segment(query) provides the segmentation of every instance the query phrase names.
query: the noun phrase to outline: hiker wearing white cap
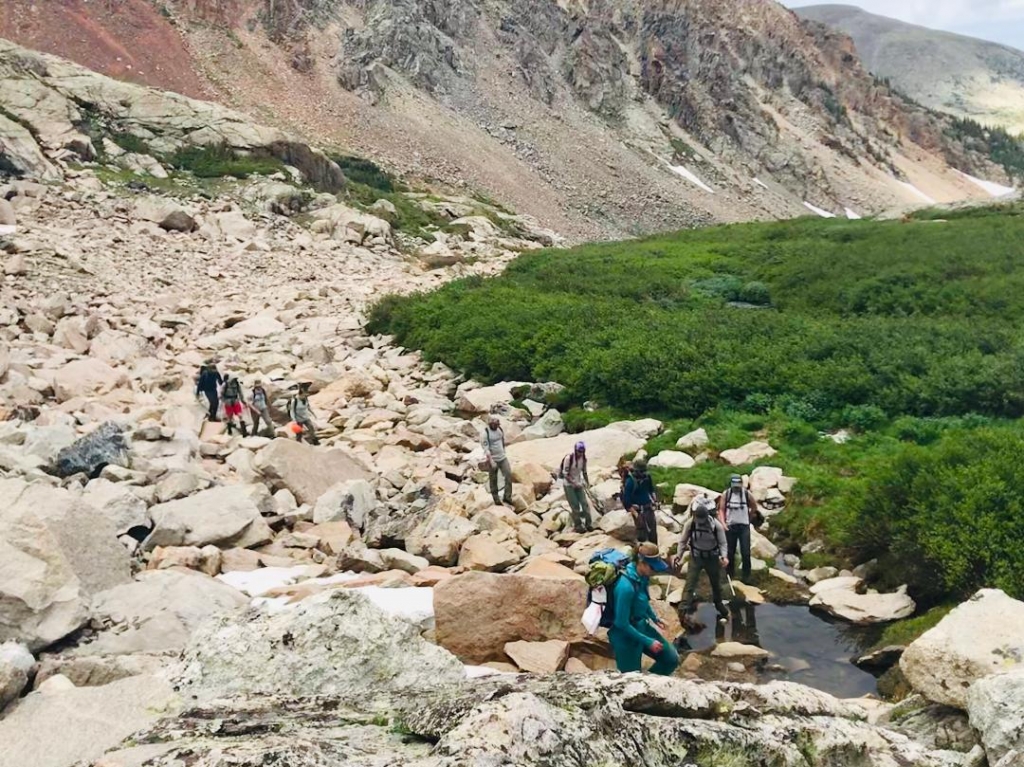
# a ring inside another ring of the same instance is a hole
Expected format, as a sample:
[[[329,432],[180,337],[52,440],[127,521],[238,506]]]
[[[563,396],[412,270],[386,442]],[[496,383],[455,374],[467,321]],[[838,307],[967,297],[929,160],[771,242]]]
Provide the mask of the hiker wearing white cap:
[[[585,444],[579,441],[575,446],[574,451],[564,458],[560,466],[559,475],[564,481],[564,491],[571,510],[575,531],[581,534],[592,531],[592,519],[587,498],[587,490],[589,482]]]
[[[735,576],[735,561],[737,545],[739,545],[742,562],[742,572],[741,581],[749,584],[751,571],[751,520],[754,515],[760,515],[760,510],[752,494],[744,487],[741,475],[733,475],[729,487],[723,493],[719,502],[719,520],[725,526],[728,550],[727,572],[730,578]]]

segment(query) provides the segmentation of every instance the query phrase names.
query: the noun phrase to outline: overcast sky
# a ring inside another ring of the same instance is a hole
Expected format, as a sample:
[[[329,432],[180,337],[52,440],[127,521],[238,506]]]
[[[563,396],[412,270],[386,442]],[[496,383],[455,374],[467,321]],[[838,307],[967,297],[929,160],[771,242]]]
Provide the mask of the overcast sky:
[[[908,22],[1001,42],[1024,50],[1024,0],[847,0],[846,4],[856,5],[870,12],[903,20]],[[820,4],[829,0],[783,0],[784,4],[793,7]]]

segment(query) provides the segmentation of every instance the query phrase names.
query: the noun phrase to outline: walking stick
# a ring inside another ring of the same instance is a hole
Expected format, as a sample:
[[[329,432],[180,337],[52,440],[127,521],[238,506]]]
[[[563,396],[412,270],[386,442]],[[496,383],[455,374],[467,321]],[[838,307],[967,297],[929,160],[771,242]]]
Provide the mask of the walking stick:
[[[727,574],[727,579],[729,587],[733,597],[736,597],[736,594],[731,577]]]

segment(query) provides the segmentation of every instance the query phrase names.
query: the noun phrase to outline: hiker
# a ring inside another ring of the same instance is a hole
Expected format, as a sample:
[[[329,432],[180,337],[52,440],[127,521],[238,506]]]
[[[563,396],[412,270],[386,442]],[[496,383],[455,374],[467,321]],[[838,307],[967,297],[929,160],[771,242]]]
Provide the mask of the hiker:
[[[641,543],[646,542],[658,543],[657,523],[655,513],[655,509],[658,502],[657,494],[651,478],[647,471],[647,462],[643,458],[634,462],[627,478],[623,494],[623,506],[633,517],[637,532],[637,541]]]
[[[754,516],[760,516],[760,510],[752,494],[743,485],[743,481],[741,475],[733,475],[729,487],[723,493],[719,502],[719,519],[725,527],[728,546],[727,574],[732,578],[735,574],[735,560],[737,544],[739,545],[742,561],[742,572],[741,581],[749,584],[751,571],[751,521]]]
[[[675,649],[657,629],[664,631],[666,627],[653,610],[649,595],[649,579],[653,574],[668,572],[670,568],[666,562],[660,558],[658,545],[647,541],[639,546],[636,560],[627,565],[615,582],[612,595],[614,618],[608,633],[609,641],[613,650],[617,669],[622,672],[640,671],[642,654],[656,659],[650,673],[670,676],[679,664],[679,656]]]
[[[273,435],[274,428],[274,424],[271,418],[269,407],[269,399],[264,384],[261,380],[257,380],[255,383],[251,392],[249,407],[252,414],[252,434],[258,435],[261,420],[265,422],[268,433]]]
[[[300,442],[305,438],[313,445],[320,444],[316,434],[316,427],[313,421],[314,415],[308,400],[309,389],[311,385],[309,382],[300,382],[297,392],[289,402],[288,409],[289,418],[301,429],[296,435],[296,440]]]
[[[217,369],[215,359],[208,359],[200,368],[196,378],[196,387],[195,394],[197,398],[206,397],[209,405],[208,419],[214,422],[218,421],[219,397],[219,388],[223,383],[223,378]]]
[[[228,434],[232,434],[235,426],[236,416],[243,436],[248,436],[248,429],[242,417],[244,396],[240,381],[237,376],[225,375],[221,394],[224,404],[224,408]]]
[[[691,516],[684,524],[674,563],[677,569],[681,567],[685,551],[691,553],[684,592],[685,598],[681,610],[683,625],[687,625],[688,617],[695,612],[694,601],[701,572],[706,572],[710,582],[713,600],[721,623],[727,622],[729,613],[723,601],[721,583],[722,567],[726,565],[727,540],[724,527],[715,516],[716,505],[714,501],[706,496],[697,496],[691,505]]]
[[[493,414],[489,418],[481,438],[481,443],[485,456],[484,460],[488,470],[490,491],[495,505],[512,504],[512,474],[510,464],[506,455],[504,434],[498,416]],[[504,480],[503,498],[499,501],[498,490],[498,474],[500,470]]]
[[[563,459],[558,476],[563,479],[565,494],[571,510],[574,526],[577,533],[584,533],[591,532],[593,527],[592,519],[587,497],[587,490],[590,484],[587,468],[587,460],[584,442],[578,442],[575,446],[574,451]]]

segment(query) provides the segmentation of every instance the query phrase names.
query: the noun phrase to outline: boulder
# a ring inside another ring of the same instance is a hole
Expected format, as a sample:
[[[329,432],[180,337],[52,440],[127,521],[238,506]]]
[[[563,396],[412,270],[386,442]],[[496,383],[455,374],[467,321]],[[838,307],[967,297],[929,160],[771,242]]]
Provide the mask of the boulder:
[[[153,506],[149,511],[153,522],[153,530],[143,544],[144,549],[151,550],[158,546],[203,546],[211,544],[226,548],[232,547],[249,548],[269,542],[273,537],[273,533],[261,515],[260,509],[249,490],[243,486],[234,485],[209,489],[189,497]]]
[[[400,570],[413,575],[427,568],[430,564],[425,558],[413,555],[405,551],[398,549],[383,549],[378,552],[385,570]]]
[[[900,660],[900,668],[913,688],[932,701],[962,709],[967,707],[967,690],[977,681],[991,675],[1008,672],[1024,664],[1024,602],[1013,599],[1000,590],[984,589],[949,613],[935,626],[909,645]]]
[[[816,585],[821,582],[835,579],[838,574],[838,569],[831,566],[824,566],[815,568],[807,573],[806,578],[809,583]]]
[[[145,501],[123,484],[113,482],[103,478],[97,478],[88,483],[82,495],[83,500],[98,511],[111,522],[118,535],[126,533],[134,527],[150,527],[148,510]]]
[[[27,686],[31,675],[35,667],[35,659],[25,646],[14,642],[0,643],[0,713],[10,703],[18,698]]]
[[[377,505],[376,493],[368,482],[362,479],[342,481],[330,488],[317,499],[313,514],[313,520],[315,524],[346,522],[355,530],[365,529],[367,519]]]
[[[561,414],[556,410],[552,409],[547,411],[542,417],[533,424],[522,431],[520,438],[523,441],[552,438],[562,433],[565,429]]]
[[[445,580],[434,588],[436,642],[469,664],[503,660],[505,644],[516,641],[541,642],[550,640],[581,641],[586,637],[580,619],[586,606],[587,586],[583,580],[532,577],[527,575],[500,575],[474,571]]]
[[[72,654],[80,656],[146,653],[176,653],[183,649],[192,633],[198,626],[218,616],[235,616],[249,604],[248,598],[238,590],[209,576],[192,570],[170,569],[141,572],[132,582],[98,594],[93,603],[94,622],[107,627],[91,641],[76,648]]]
[[[332,555],[338,554],[356,539],[357,535],[346,521],[337,521],[318,524],[305,530],[306,534],[314,536],[318,539],[318,546],[325,554]]]
[[[679,450],[691,453],[702,450],[708,446],[709,442],[709,438],[705,429],[700,428],[685,435],[678,440],[675,447]]]
[[[782,469],[775,467],[770,467],[762,466],[754,469],[751,473],[749,479],[748,488],[760,501],[768,490],[779,487],[779,483],[783,480],[784,475]]]
[[[713,657],[724,658],[738,658],[740,657],[757,659],[770,657],[771,653],[759,647],[736,642],[723,642],[718,644],[711,653]]]
[[[467,570],[472,570],[494,572],[500,572],[520,562],[526,557],[526,553],[515,541],[503,540],[499,537],[487,532],[470,537],[463,543],[457,565]]]
[[[239,210],[227,211],[209,214],[205,219],[200,229],[200,233],[212,239],[224,239],[242,241],[251,240],[256,234],[256,226]]]
[[[979,679],[967,690],[967,709],[972,727],[980,733],[989,765],[1005,765],[1011,767],[1024,764],[1024,666],[1008,672]]]
[[[565,566],[542,556],[531,558],[518,573],[519,575],[530,576],[537,578],[550,578],[562,580],[584,580],[584,576]]]
[[[457,564],[462,545],[471,536],[479,532],[478,526],[463,516],[439,508],[433,510],[424,521],[415,527],[406,539],[406,549],[411,553],[425,558],[432,564],[448,567]]]
[[[506,654],[516,665],[521,671],[545,674],[561,671],[565,665],[569,654],[569,643],[561,640],[550,640],[542,642],[525,642],[521,641],[507,643],[504,648]]]
[[[154,223],[161,228],[168,231],[191,232],[196,228],[196,222],[192,215],[181,205],[170,199],[154,197],[148,197],[136,201],[135,212],[136,218]]]
[[[542,498],[550,491],[554,481],[551,472],[538,464],[532,463],[523,463],[512,466],[514,483],[530,486],[537,498]]]
[[[646,442],[663,431],[664,425],[662,421],[651,418],[646,418],[633,421],[622,421],[609,424],[607,428],[615,429],[625,431],[644,440]]]
[[[512,392],[517,388],[531,385],[520,382],[504,382],[492,386],[461,389],[455,403],[457,411],[471,414],[483,414],[490,413],[494,407],[510,404],[515,398]]]
[[[53,471],[58,477],[68,477],[82,472],[90,477],[97,477],[104,467],[111,465],[126,468],[130,466],[129,453],[122,428],[114,422],[106,422],[89,434],[79,439],[69,446],[59,451],[55,461]]]
[[[15,212],[13,207],[7,199],[0,197],[0,226],[15,226],[17,222]]]
[[[599,529],[611,536],[625,542],[630,542],[636,540],[636,526],[632,515],[623,509],[615,509],[602,516],[598,523]]]
[[[820,610],[840,619],[861,625],[888,622],[909,617],[915,612],[916,605],[912,598],[907,595],[905,586],[896,592],[887,594],[869,593],[859,594],[852,588],[832,588],[821,591],[813,596],[810,602],[811,608]]]
[[[774,561],[779,552],[778,547],[767,538],[756,530],[751,525],[751,556],[764,560]]]
[[[368,480],[372,478],[370,471],[363,463],[343,449],[325,449],[286,439],[276,439],[259,453],[256,460],[256,469],[274,484],[274,489],[286,488],[292,492],[300,504],[314,504],[331,488],[341,482],[353,480]]]
[[[695,498],[702,495],[711,498],[717,502],[721,494],[708,488],[693,484],[685,483],[676,485],[673,497],[673,508],[676,513],[682,513],[688,510],[690,505]]]
[[[693,468],[696,464],[695,460],[687,453],[675,451],[666,450],[659,453],[650,460],[648,465],[652,468],[671,469],[688,469]]]
[[[34,684],[36,689],[55,676],[63,676],[77,687],[91,687],[107,685],[120,679],[147,674],[156,674],[161,672],[170,660],[166,655],[143,655],[103,656],[86,656],[44,655],[40,661]]]
[[[57,369],[52,375],[52,384],[57,401],[64,402],[77,397],[86,397],[109,392],[117,388],[128,384],[128,377],[100,359],[90,357],[70,362]]]
[[[423,640],[415,624],[387,614],[362,594],[340,588],[305,600],[293,609],[271,613],[255,612],[210,622],[197,631],[184,654],[181,682],[185,693],[202,701],[238,695],[287,697],[327,695],[359,703],[363,711],[372,710],[375,697],[388,694],[413,698],[424,692],[460,682],[466,676],[461,664],[448,652]]]
[[[44,426],[31,429],[26,433],[22,449],[24,453],[38,457],[47,464],[51,463],[56,457],[60,450],[72,445],[78,437],[77,433],[72,426],[65,424],[56,424],[49,426]]]
[[[155,547],[147,566],[148,570],[160,570],[172,568],[184,568],[198,571],[214,577],[220,573],[222,558],[221,550],[211,544],[202,548],[192,546],[182,547]]]
[[[75,687],[63,677],[52,677],[48,683],[22,700],[0,720],[0,741],[3,745],[0,762],[5,767],[70,767],[76,764],[91,764],[133,734],[165,716],[173,716],[181,707],[180,700],[167,680],[158,674],[121,679],[104,686]]]
[[[627,455],[631,456],[644,446],[645,439],[622,429],[606,427],[600,429],[583,432],[579,434],[562,434],[554,438],[533,440],[509,445],[506,452],[514,467],[518,463],[535,463],[550,471],[556,471],[564,457],[572,451],[577,440],[586,443],[590,474],[595,475],[599,469],[611,469],[617,466],[620,458]]]
[[[767,443],[760,441],[753,441],[739,448],[724,451],[720,453],[720,458],[728,464],[732,466],[741,466],[753,463],[759,460],[773,456],[778,452]]]

